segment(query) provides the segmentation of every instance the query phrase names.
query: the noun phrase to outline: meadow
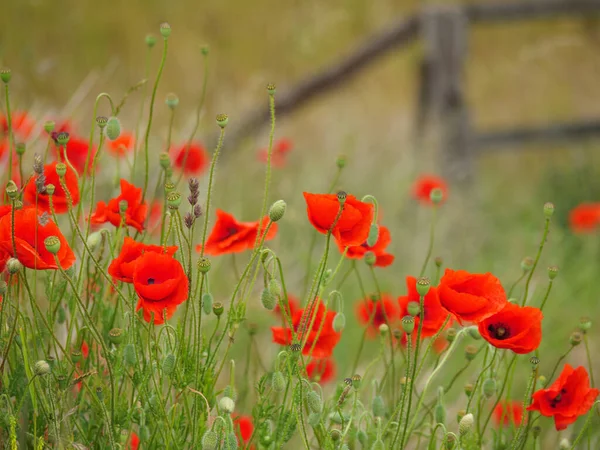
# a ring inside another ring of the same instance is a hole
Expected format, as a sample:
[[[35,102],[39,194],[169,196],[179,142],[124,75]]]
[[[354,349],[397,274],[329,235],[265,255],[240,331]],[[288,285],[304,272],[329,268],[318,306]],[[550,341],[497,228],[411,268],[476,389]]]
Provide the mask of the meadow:
[[[2,204],[0,208],[0,448],[140,448],[507,449],[598,448],[597,341],[600,199],[597,142],[577,142],[547,147],[512,148],[478,159],[475,180],[466,186],[444,178],[434,134],[416,148],[411,137],[415,98],[414,72],[421,48],[394,54],[298,111],[278,120],[277,94],[339,55],[387,22],[385,18],[412,10],[416,5],[357,1],[285,5],[262,1],[204,4],[201,15],[189,1],[166,6],[158,2],[105,3],[100,10],[82,3],[5,2],[0,34]],[[481,130],[597,115],[597,35],[594,18],[472,29],[467,93]],[[271,106],[270,126],[230,146],[227,131],[259,104]],[[18,23],[38,24],[38,30],[53,28],[53,39],[20,30]]]

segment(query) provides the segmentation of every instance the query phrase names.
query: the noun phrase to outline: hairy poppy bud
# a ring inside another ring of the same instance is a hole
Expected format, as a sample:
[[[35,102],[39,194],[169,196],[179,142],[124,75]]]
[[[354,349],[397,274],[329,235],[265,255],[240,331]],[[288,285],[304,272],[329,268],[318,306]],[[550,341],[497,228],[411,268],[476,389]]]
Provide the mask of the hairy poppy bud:
[[[166,97],[165,104],[172,110],[173,110],[177,107],[179,103],[179,99],[177,95],[173,93],[169,93]]]
[[[469,397],[471,396],[474,390],[474,385],[471,383],[467,383],[464,387],[464,391],[466,396]]]
[[[423,297],[426,296],[430,289],[431,285],[429,278],[425,277],[422,277],[417,279],[416,284],[416,289],[418,294]]]
[[[70,136],[68,132],[63,132],[65,131],[58,133],[56,137],[56,140],[58,144],[63,146],[67,144],[69,140]]]
[[[474,422],[474,417],[472,413],[468,413],[463,416],[460,420],[459,425],[459,434],[464,435],[470,432],[473,426]]]
[[[19,272],[20,272],[23,267],[21,263],[18,259],[14,258],[9,258],[7,262],[6,263],[6,267],[8,271],[9,274],[15,274]]]
[[[120,135],[121,133],[121,126],[120,122],[117,118],[113,116],[108,119],[106,127],[106,136],[112,141],[116,140]]]
[[[365,263],[369,266],[374,266],[377,260],[376,256],[373,252],[369,251],[365,253],[364,258]]]
[[[368,441],[369,439],[367,434],[364,430],[360,429],[357,434],[357,436],[358,440],[363,448],[366,448],[368,445]]]
[[[434,418],[436,423],[438,423],[445,424],[446,420],[446,410],[443,404],[439,402],[435,405],[434,412]]]
[[[63,163],[58,163],[55,168],[56,172],[59,177],[64,177],[66,173],[67,169],[67,166]]]
[[[202,304],[203,312],[207,315],[211,313],[213,306],[213,298],[212,294],[208,293],[204,293],[202,297]]]
[[[345,329],[346,323],[345,315],[343,313],[339,312],[334,316],[334,318],[332,324],[332,326],[333,330],[337,333],[339,333]]]
[[[236,401],[238,397],[237,392],[234,386],[230,385],[227,385],[223,391],[223,395],[232,399],[235,401]]]
[[[542,375],[538,377],[537,382],[540,387],[545,387],[547,383],[547,378],[544,376]]]
[[[51,369],[49,364],[44,360],[40,360],[35,363],[34,368],[34,374],[37,376],[43,376],[49,373],[50,373]]]
[[[202,273],[206,273],[210,271],[211,265],[211,263],[209,259],[205,257],[203,257],[198,260],[197,265],[198,270]]]
[[[443,265],[443,261],[442,257],[438,257],[440,256],[434,258],[434,262],[437,268],[439,268]]]
[[[286,209],[286,202],[283,200],[278,200],[272,204],[269,210],[268,214],[271,221],[276,222],[280,220],[284,216]]]
[[[174,354],[170,353],[168,354],[167,354],[163,360],[162,366],[162,370],[164,374],[169,376],[174,372],[176,359]]]
[[[166,197],[168,208],[173,209],[173,210],[178,209],[182,201],[182,197],[180,193],[176,192],[170,192]]]
[[[484,381],[483,386],[483,392],[486,398],[491,398],[496,392],[496,380],[492,378],[489,378]]]
[[[272,381],[271,379],[273,390],[276,392],[282,392],[285,390],[286,384],[287,384],[284,376],[282,372],[279,371],[275,371],[272,375]]]
[[[472,361],[476,357],[478,350],[475,346],[471,345],[467,345],[465,349],[465,356],[467,360]]]
[[[521,269],[526,272],[528,272],[532,269],[535,262],[533,258],[529,257],[526,257],[522,260],[521,265]]]
[[[218,437],[217,433],[209,429],[204,434],[201,441],[202,449],[203,450],[216,450],[218,442]]]
[[[439,188],[435,188],[431,190],[430,195],[430,199],[434,204],[438,204],[442,202],[443,200],[443,191]]]
[[[321,397],[318,393],[314,391],[310,391],[307,396],[306,398],[307,404],[310,410],[314,413],[321,413],[323,408],[323,403]]]
[[[572,346],[576,346],[580,344],[582,340],[582,334],[578,332],[573,332],[570,337],[570,342]]]
[[[548,276],[550,280],[554,280],[558,274],[559,270],[558,266],[551,266],[547,268],[548,272]]]
[[[568,450],[571,448],[571,444],[569,440],[567,438],[563,438],[559,443],[559,449],[562,450]]]
[[[59,251],[61,247],[61,243],[59,238],[56,236],[48,236],[44,241],[44,245],[47,251],[54,255],[56,255]]]
[[[367,244],[370,248],[371,247],[375,246],[378,240],[379,236],[379,227],[377,224],[373,223],[370,227],[368,236],[367,240]]]
[[[269,281],[268,288],[270,292],[273,296],[277,297],[282,295],[282,287],[279,281],[275,278],[271,278]]]
[[[21,156],[25,153],[26,149],[26,147],[25,143],[21,142],[20,142],[16,144],[15,150],[17,154]]]
[[[6,84],[8,84],[10,82],[11,78],[11,70],[7,68],[3,68],[1,69],[0,70],[0,79]]]
[[[401,324],[402,322],[402,327],[405,333],[409,334],[409,335],[413,333],[415,326],[415,324],[414,317],[410,315],[407,315],[402,318]]]
[[[153,48],[155,45],[157,41],[156,37],[154,35],[150,34],[147,34],[145,40],[146,44],[149,48]]]
[[[467,328],[468,335],[469,334],[473,339],[477,340],[479,340],[482,338],[477,326],[471,326]]]
[[[555,208],[554,204],[550,202],[548,202],[544,204],[543,209],[544,214],[546,218],[550,219],[553,216]]]
[[[273,95],[276,93],[276,88],[275,84],[271,83],[268,83],[266,87],[268,94],[272,96]]]
[[[171,32],[171,27],[169,23],[165,22],[160,25],[160,34],[164,37],[162,38],[166,39],[170,36]]]
[[[219,401],[219,408],[223,410],[226,414],[230,414],[234,411],[235,407],[235,403],[231,398],[227,397],[222,397]]]
[[[591,329],[592,323],[590,318],[588,317],[582,317],[580,319],[578,327],[584,334]]]
[[[113,328],[108,332],[109,339],[112,343],[117,345],[121,343],[123,340],[123,330],[119,328]]]
[[[410,315],[414,317],[419,315],[420,311],[420,306],[418,302],[417,302],[412,301],[407,304],[407,311]]]
[[[372,411],[374,416],[377,417],[384,417],[386,412],[384,401],[382,397],[378,395],[377,395],[373,398],[372,403]]]
[[[272,294],[268,288],[264,288],[261,294],[261,303],[265,309],[270,310],[270,311],[274,309],[276,304],[276,299]]]
[[[379,332],[382,336],[386,336],[389,331],[389,327],[386,323],[379,325]]]
[[[46,193],[49,195],[53,195],[55,191],[55,186],[53,184],[50,184],[46,185]]]
[[[218,125],[220,128],[224,128],[227,126],[229,118],[228,118],[227,114],[225,114],[221,113],[223,114],[218,114],[216,117],[216,121]]]
[[[100,243],[102,239],[102,233],[98,231],[99,232],[94,232],[89,235],[87,241],[87,245],[92,251],[96,249]]]
[[[213,305],[213,313],[218,317],[219,317],[223,314],[224,310],[224,307],[222,303],[220,302],[215,302]]]
[[[7,195],[10,199],[14,199],[18,198],[19,190],[16,184],[13,180],[9,180],[6,186],[5,191]]]
[[[137,361],[136,355],[135,348],[133,344],[129,343],[124,347],[123,351],[123,355],[125,362],[130,366],[134,366],[136,363],[136,359]]]

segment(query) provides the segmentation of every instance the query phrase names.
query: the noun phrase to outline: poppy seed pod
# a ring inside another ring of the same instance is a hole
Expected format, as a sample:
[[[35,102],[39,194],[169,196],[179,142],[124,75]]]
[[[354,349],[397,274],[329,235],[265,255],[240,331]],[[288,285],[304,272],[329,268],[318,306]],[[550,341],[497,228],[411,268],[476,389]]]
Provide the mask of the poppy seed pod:
[[[171,32],[171,27],[169,23],[165,22],[160,25],[160,34],[164,37],[162,38],[166,39],[170,36]]]
[[[6,263],[6,267],[8,271],[9,274],[13,274],[13,275],[21,271],[23,267],[23,266],[19,260],[15,258],[9,258],[7,262]]]
[[[579,322],[578,327],[583,333],[585,333],[591,329],[592,323],[590,318],[588,317],[582,317]]]
[[[201,48],[201,53],[205,56],[207,56],[208,55],[210,50],[208,45],[203,45]]]
[[[169,168],[171,164],[170,158],[168,154],[164,152],[159,155],[159,163],[162,168],[165,169]]]
[[[531,257],[526,257],[522,260],[521,265],[521,269],[526,272],[528,272],[532,269],[535,262],[533,258]]]
[[[203,257],[198,260],[197,265],[198,270],[202,273],[207,273],[210,271],[211,267],[211,262],[208,258],[204,257]]]
[[[352,385],[356,390],[360,389],[362,382],[362,377],[358,374],[356,374],[352,376]]]
[[[386,324],[384,323],[379,325],[379,334],[380,332],[381,336],[385,336],[387,335],[389,331],[389,326]]]
[[[465,356],[467,360],[472,361],[477,356],[478,348],[472,345],[467,345],[465,348]]]
[[[19,190],[16,184],[13,180],[9,180],[6,186],[5,191],[7,195],[10,199],[14,199],[18,198]]]
[[[374,266],[377,260],[377,258],[375,254],[373,252],[369,251],[365,253],[364,258],[365,263],[369,266]]]
[[[470,432],[473,427],[474,423],[474,417],[472,413],[468,413],[463,416],[460,420],[459,425],[459,434],[464,435]]]
[[[119,211],[121,214],[125,214],[126,213],[128,208],[128,204],[127,200],[121,200],[118,205],[119,209]]]
[[[113,328],[108,332],[109,339],[112,343],[117,345],[121,343],[123,340],[123,330],[119,328]]]
[[[434,258],[434,263],[438,269],[439,268],[443,265],[443,258],[438,256]]]
[[[173,93],[169,93],[166,97],[165,104],[172,110],[173,110],[177,107],[179,103],[179,99],[177,95]]]
[[[496,383],[495,379],[491,378],[489,378],[484,381],[482,388],[484,394],[487,399],[491,398],[496,392]]]
[[[553,216],[555,208],[554,204],[550,202],[548,202],[544,204],[543,209],[544,214],[547,219],[549,219]]]
[[[344,329],[346,325],[346,319],[344,314],[340,312],[338,312],[335,316],[333,320],[332,325],[333,330],[337,333],[339,333],[344,330]]]
[[[344,205],[346,201],[347,197],[347,193],[344,191],[338,191],[336,195],[337,195],[337,198],[340,205]]]
[[[0,79],[6,84],[8,84],[10,82],[11,78],[11,70],[7,68],[3,68],[1,69],[0,70]]]
[[[221,113],[216,116],[216,120],[217,124],[220,128],[224,128],[227,126],[229,118],[228,118],[227,114],[225,114]]]
[[[168,208],[173,209],[173,210],[178,209],[182,201],[182,197],[180,193],[176,192],[170,192],[166,197]]]
[[[45,186],[46,190],[46,193],[51,196],[52,195],[53,195],[55,191],[55,186],[53,184],[49,184]]]
[[[550,280],[554,280],[558,274],[559,270],[558,266],[549,266],[547,270],[548,272],[548,276]]]
[[[268,83],[266,87],[268,94],[272,96],[273,95],[276,93],[276,88],[275,84],[271,83]]]
[[[21,156],[25,153],[26,149],[26,147],[25,143],[21,142],[20,142],[16,144],[15,150],[17,154]]]
[[[108,118],[104,116],[97,116],[96,118],[96,122],[100,129],[101,127],[101,129],[105,128],[108,122]]]
[[[471,396],[474,390],[474,385],[471,383],[467,383],[464,387],[464,391],[466,396],[469,397]]]
[[[155,45],[157,41],[156,37],[154,35],[150,34],[148,34],[145,39],[145,41],[146,45],[150,48],[153,48]]]
[[[106,127],[106,136],[112,141],[116,140],[120,135],[121,133],[121,126],[120,122],[115,116],[109,118]]]
[[[70,136],[68,132],[63,132],[65,131],[58,133],[56,137],[56,140],[59,145],[65,145],[68,143]]]
[[[347,159],[345,155],[338,155],[338,156],[336,159],[336,166],[340,169],[344,168],[345,167],[347,163]]]
[[[417,279],[416,284],[416,289],[418,294],[423,297],[426,296],[430,289],[431,285],[430,279],[426,277],[422,277]]]
[[[44,123],[44,129],[47,133],[51,134],[55,127],[55,122],[50,120]]]
[[[402,318],[402,327],[405,332],[409,335],[413,333],[415,327],[415,323],[414,319],[415,318],[410,315],[408,315]]]
[[[430,195],[430,199],[433,204],[438,204],[442,202],[444,198],[443,199],[444,195],[442,189],[438,188],[435,188],[431,190]]]
[[[222,397],[219,401],[219,408],[225,412],[226,414],[230,414],[234,411],[235,407],[235,403],[231,398],[227,397]]]
[[[169,181],[167,181],[164,185],[164,189],[167,194],[172,192],[174,191],[176,186],[175,185],[173,182]]]
[[[76,363],[81,361],[82,357],[82,353],[81,351],[76,349],[72,349],[71,352],[71,360]]]
[[[578,332],[573,332],[570,336],[570,342],[572,346],[576,346],[580,344],[582,340],[582,334]]]
[[[59,238],[56,236],[48,236],[44,241],[44,245],[47,251],[54,255],[56,255],[59,251],[61,247],[61,243]]]
[[[224,305],[220,302],[215,302],[213,305],[213,313],[218,317],[219,317],[223,314],[224,310]]]
[[[0,295],[4,295],[6,293],[7,289],[7,284],[4,280],[0,280]]]
[[[40,360],[35,363],[34,368],[34,374],[37,376],[43,376],[49,373],[50,373],[51,369],[49,364],[44,360]]]
[[[420,311],[420,307],[419,303],[411,301],[407,305],[407,311],[412,317],[419,315]]]
[[[202,304],[203,312],[207,315],[211,313],[213,306],[213,298],[212,294],[208,293],[204,293],[202,297]]]
[[[201,441],[202,449],[203,450],[215,450],[217,447],[218,441],[218,437],[217,433],[209,429],[204,434]]]
[[[67,171],[67,167],[66,164],[62,163],[58,163],[55,168],[56,172],[59,177],[64,177]]]
[[[272,204],[269,210],[268,214],[271,221],[276,222],[280,220],[284,216],[286,209],[286,202],[283,200],[278,200]]]

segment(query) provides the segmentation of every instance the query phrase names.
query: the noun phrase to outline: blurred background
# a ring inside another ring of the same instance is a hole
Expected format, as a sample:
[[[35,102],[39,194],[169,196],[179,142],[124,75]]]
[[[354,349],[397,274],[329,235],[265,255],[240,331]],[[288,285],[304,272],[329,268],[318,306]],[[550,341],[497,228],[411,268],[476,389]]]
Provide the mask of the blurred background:
[[[350,78],[340,76],[299,106],[294,104],[277,119],[276,138],[288,138],[293,144],[285,166],[274,170],[272,197],[286,199],[289,211],[273,246],[288,268],[288,289],[300,296],[303,286],[311,228],[306,219],[302,191],[325,192],[336,175],[335,157],[344,153],[349,161],[336,186],[356,195],[374,194],[381,204],[381,223],[391,229],[394,265],[377,271],[383,289],[394,295],[405,294],[404,276],[417,273],[426,253],[431,211],[418,205],[410,196],[411,183],[423,172],[447,177],[450,195],[439,216],[434,254],[443,258],[445,266],[480,272],[491,271],[508,287],[521,275],[520,260],[537,253],[544,223],[542,205],[549,200],[557,205],[552,227],[533,285],[532,305],[539,304],[547,285],[546,267],[557,264],[561,269],[545,313],[541,372],[550,370],[559,356],[569,348],[569,336],[582,316],[600,316],[600,243],[598,232],[575,234],[568,224],[569,210],[583,202],[600,202],[600,143],[594,123],[600,123],[600,20],[591,2],[568,2],[580,15],[562,7],[560,14],[482,20],[447,9],[462,2],[444,2],[442,10],[425,1],[355,0],[221,1],[217,2],[137,0],[92,2],[69,0],[0,0],[0,65],[12,68],[12,100],[18,110],[27,110],[41,122],[47,117],[69,117],[86,130],[92,117],[93,99],[101,92],[109,92],[118,102],[128,89],[144,78],[148,57],[150,86],[154,82],[162,50],[162,38],[149,54],[144,39],[149,32],[159,37],[159,23],[168,21],[172,28],[165,72],[158,91],[152,150],[157,159],[166,141],[169,111],[163,101],[170,91],[180,96],[172,140],[182,142],[189,137],[202,88],[204,68],[201,48],[208,45],[208,90],[198,139],[210,148],[214,141],[214,114],[228,112],[233,137],[219,166],[215,205],[245,220],[255,220],[260,208],[264,168],[256,153],[267,145],[267,129],[256,124],[249,132],[234,134],[237,126],[268,106],[265,84],[277,84],[276,104],[300,84],[371,45],[374,50],[380,37],[404,26],[411,38],[397,40],[377,57],[361,62]],[[462,145],[482,135],[534,129],[542,138],[466,150]],[[135,128],[142,95],[133,92],[120,117],[125,129]],[[344,286],[350,333],[361,334],[352,324],[352,304],[359,297],[353,280]],[[349,370],[352,338],[346,336],[337,350],[340,371]],[[215,263],[223,267],[222,296],[233,279],[229,258],[222,257]],[[576,125],[566,140],[547,132],[566,124]],[[569,356],[573,363],[586,363],[582,347]],[[597,323],[590,331],[593,351],[598,351]],[[498,5],[497,1],[471,1],[469,5]],[[314,258],[318,259],[324,243],[319,239]],[[250,313],[252,320],[261,321],[259,309]],[[419,116],[428,119],[419,134]],[[454,30],[453,24],[472,19]],[[578,133],[577,124],[587,125]]]

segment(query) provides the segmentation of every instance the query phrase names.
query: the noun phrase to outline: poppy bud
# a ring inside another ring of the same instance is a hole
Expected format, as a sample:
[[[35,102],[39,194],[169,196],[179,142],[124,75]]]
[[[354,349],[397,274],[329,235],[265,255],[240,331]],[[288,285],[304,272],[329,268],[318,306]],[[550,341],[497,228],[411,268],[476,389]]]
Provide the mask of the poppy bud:
[[[37,376],[43,376],[49,373],[50,373],[51,369],[49,364],[44,360],[40,360],[35,363],[34,368],[34,374]]]
[[[464,386],[464,391],[466,396],[469,397],[471,396],[474,390],[474,385],[471,383],[469,383]]]
[[[25,143],[21,142],[20,142],[16,144],[16,146],[15,150],[17,154],[21,156],[25,153],[26,147]]]
[[[276,304],[276,299],[272,294],[268,288],[264,288],[261,294],[261,303],[265,309],[269,310],[270,311],[274,309]]]
[[[431,285],[429,278],[425,277],[422,277],[417,279],[416,284],[416,289],[418,294],[422,297],[426,296],[430,289]]]
[[[15,210],[19,210],[23,208],[23,202],[19,200],[15,200],[14,199],[13,204]]]
[[[538,377],[537,382],[540,387],[545,387],[547,383],[547,378],[544,376],[542,375]]]
[[[151,436],[150,429],[146,426],[141,426],[139,430],[139,437],[142,442],[147,442],[150,440]]]
[[[236,434],[234,432],[230,431],[225,437],[223,449],[226,450],[237,450],[238,448],[238,443]]]
[[[227,114],[218,114],[216,117],[216,121],[219,127],[223,129],[224,128],[227,126],[229,118],[228,118]]]
[[[346,321],[344,313],[338,312],[334,317],[332,324],[332,326],[333,330],[337,333],[339,333],[343,331],[346,325]]]
[[[339,169],[343,169],[346,165],[347,163],[347,159],[345,155],[338,155],[338,156],[336,159],[336,165]]]
[[[53,184],[50,184],[46,185],[46,193],[49,195],[53,195],[55,191],[55,186]]]
[[[127,210],[128,206],[128,204],[127,200],[121,200],[118,205],[120,214],[125,214]]]
[[[365,253],[364,257],[365,263],[369,266],[374,266],[374,265],[376,262],[376,256],[373,252],[369,251]]]
[[[363,430],[362,429],[358,431],[357,436],[358,440],[363,448],[366,448],[368,444],[368,437],[367,433]]]
[[[431,190],[430,195],[430,200],[435,204],[439,204],[443,199],[443,191],[439,188],[435,188]]]
[[[59,388],[63,390],[66,390],[69,385],[69,381],[68,378],[64,375],[59,375],[56,377],[58,384]]]
[[[330,430],[330,435],[331,439],[335,442],[339,441],[341,439],[342,435],[340,430],[336,428]]]
[[[384,417],[386,412],[384,401],[382,397],[378,395],[377,395],[373,398],[372,403],[372,411],[374,416],[377,417]]]
[[[590,318],[588,317],[582,317],[579,322],[578,328],[579,326],[579,328],[584,334],[591,329],[592,323]]]
[[[373,223],[374,224],[371,224],[367,240],[367,244],[370,248],[371,247],[375,246],[378,240],[379,236],[379,227],[377,224]]]
[[[420,306],[418,302],[417,302],[412,301],[407,304],[407,312],[412,316],[414,317],[420,314]]]
[[[282,295],[282,288],[280,282],[275,278],[271,278],[269,281],[268,288],[270,292],[273,296],[277,297]]]
[[[486,398],[491,398],[496,392],[496,380],[492,378],[489,378],[484,381],[483,386],[483,392]]]
[[[119,328],[113,328],[109,331],[108,335],[109,339],[112,343],[117,345],[121,343],[123,340],[123,330]]]
[[[457,332],[455,328],[450,328],[446,330],[445,335],[446,339],[448,342],[452,342],[455,340]]]
[[[66,319],[66,311],[61,305],[58,309],[57,314],[57,321],[60,325],[61,324],[65,323]]]
[[[442,257],[438,257],[440,256],[436,257],[435,256],[434,262],[437,268],[440,268],[442,266],[443,262],[443,261]]]
[[[171,353],[168,353],[163,360],[162,366],[162,370],[165,375],[170,376],[173,372],[175,368],[175,364],[176,360],[175,355]]]
[[[177,107],[179,103],[179,99],[177,95],[173,93],[169,93],[166,97],[165,104],[172,110],[173,110]]]
[[[63,132],[65,131],[58,133],[56,137],[56,140],[59,145],[63,145],[63,146],[67,144],[70,136],[68,132]]]
[[[268,94],[272,96],[276,93],[276,88],[275,84],[271,83],[268,83],[266,87]]]
[[[471,326],[467,328],[468,335],[469,334],[473,339],[477,340],[479,340],[482,338],[477,326]]]
[[[532,269],[535,262],[533,258],[529,257],[526,257],[522,260],[521,265],[521,269],[526,272],[528,272]]]
[[[72,349],[71,352],[71,360],[76,363],[81,361],[82,357],[82,353],[81,351],[76,349]]]
[[[204,434],[201,441],[202,449],[203,450],[216,450],[218,442],[218,437],[217,433],[209,429]]]
[[[434,418],[436,423],[438,423],[445,424],[446,418],[446,410],[443,404],[442,404],[438,402],[435,407],[434,412]]]
[[[96,249],[100,243],[102,239],[102,233],[98,231],[99,232],[94,232],[89,235],[87,241],[87,245],[92,251]]]
[[[340,205],[344,205],[347,198],[347,193],[344,191],[338,191],[337,194],[337,198]]]
[[[212,311],[213,305],[213,298],[212,294],[208,293],[204,293],[202,297],[202,304],[203,312],[208,315]]]
[[[218,317],[219,317],[223,314],[224,310],[224,307],[222,303],[220,302],[215,302],[213,305],[213,313]]]
[[[208,55],[210,50],[208,45],[205,45],[201,47],[201,53],[205,56],[207,56]]]
[[[130,366],[134,366],[136,363],[136,355],[135,348],[133,344],[129,343],[124,347],[123,352],[123,356],[126,363]]]
[[[358,374],[354,374],[352,377],[352,384],[353,388],[357,390],[360,389],[360,388],[362,384],[362,377]]]
[[[386,336],[389,331],[389,327],[388,325],[384,323],[379,326],[379,332],[382,336]]]
[[[11,79],[11,70],[7,68],[4,68],[0,69],[0,79],[6,84],[8,84]]]
[[[164,152],[159,155],[159,163],[162,168],[165,169],[169,168],[171,163],[169,155],[166,153]]]
[[[550,280],[554,280],[558,274],[559,270],[558,266],[549,266],[547,270],[548,270],[548,276]]]
[[[272,375],[272,381],[271,379],[273,390],[276,392],[282,392],[285,390],[286,386],[286,380],[282,372],[279,371],[275,371]]]
[[[96,395],[98,399],[102,402],[104,398],[103,388],[101,386],[97,386],[99,387],[96,387]]]
[[[544,214],[547,219],[549,219],[553,216],[555,208],[554,204],[550,202],[548,202],[544,204],[543,209]]]
[[[162,38],[166,39],[170,36],[171,32],[171,27],[169,23],[165,22],[160,25],[160,34],[164,37]]]
[[[108,119],[106,127],[106,136],[112,141],[116,140],[120,135],[121,133],[121,126],[120,122],[117,118],[113,116]]]
[[[310,391],[307,396],[306,401],[307,399],[307,404],[310,410],[314,413],[320,413],[322,412],[323,404],[321,397],[318,393],[314,391]]]
[[[286,210],[286,202],[283,200],[278,200],[272,204],[269,210],[268,214],[271,221],[276,222],[280,220],[284,215]]]
[[[409,334],[409,335],[413,333],[415,326],[415,322],[413,317],[409,315],[407,315],[402,318],[402,327],[405,333]]]
[[[230,414],[234,411],[235,407],[235,403],[231,398],[227,397],[222,397],[219,401],[219,408],[223,410],[226,414]]]
[[[18,259],[14,258],[9,258],[7,262],[6,263],[6,267],[10,275],[11,274],[15,274],[19,272],[20,272],[23,267],[21,263]]]
[[[7,289],[7,284],[4,280],[0,280],[0,295],[4,295],[6,293]]]
[[[55,168],[56,172],[59,177],[64,177],[66,173],[67,169],[67,168],[66,164],[62,163],[58,163]]]
[[[59,238],[56,236],[48,236],[44,241],[44,245],[47,251],[54,255],[56,255],[59,251],[61,247],[61,243]]]
[[[471,345],[467,345],[465,349],[465,356],[467,360],[472,361],[476,357],[478,350],[475,346]]]
[[[13,180],[9,180],[6,186],[5,191],[6,193],[10,199],[16,199],[18,196],[19,192],[18,188],[16,184]]]
[[[571,448],[571,444],[569,440],[567,438],[563,438],[559,443],[559,449],[562,450],[568,450]]]
[[[204,257],[203,257],[198,260],[197,265],[198,270],[202,273],[206,273],[210,271],[211,267],[211,262],[208,258]]]
[[[44,123],[44,129],[47,133],[51,134],[55,127],[55,122],[50,120]]]
[[[151,34],[148,34],[145,39],[146,44],[149,48],[153,48],[155,45],[157,40],[155,36]]]
[[[455,448],[456,440],[456,436],[453,434],[449,433],[445,435],[444,440],[444,448],[447,450],[452,450]]]
[[[573,332],[570,337],[570,342],[572,346],[576,346],[580,344],[582,340],[582,334],[578,332]]]
[[[474,417],[472,413],[468,413],[463,416],[460,420],[459,425],[459,434],[464,435],[470,432],[473,426],[474,422]]]
[[[175,210],[178,209],[182,201],[182,197],[180,193],[176,192],[170,192],[166,197],[168,208]]]

